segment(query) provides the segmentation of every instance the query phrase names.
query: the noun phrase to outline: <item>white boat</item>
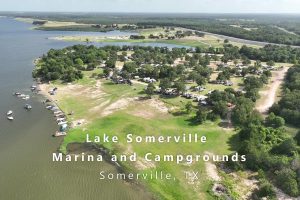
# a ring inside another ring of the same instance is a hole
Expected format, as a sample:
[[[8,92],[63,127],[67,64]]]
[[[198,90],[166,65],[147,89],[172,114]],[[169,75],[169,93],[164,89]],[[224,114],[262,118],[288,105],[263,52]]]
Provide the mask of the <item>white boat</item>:
[[[16,96],[20,96],[22,94],[18,92],[15,92],[14,95]]]
[[[54,106],[49,110],[54,111],[58,111],[60,109],[58,107]]]
[[[49,105],[45,107],[47,108],[46,109],[50,110],[54,107],[50,105]]]
[[[28,104],[27,103],[24,107],[25,109],[30,110],[32,109],[32,106]]]
[[[58,117],[57,122],[65,121],[67,119],[63,118],[59,118]]]
[[[56,133],[52,136],[56,137],[65,136],[68,134],[66,132],[62,132],[56,131]]]
[[[53,115],[57,118],[60,118],[65,117],[65,116],[62,112],[61,114]]]
[[[7,119],[10,120],[14,120],[13,116],[8,116]]]
[[[58,123],[59,127],[61,125],[67,124],[67,122],[66,121],[62,121]]]
[[[58,111],[54,111],[54,113],[55,115],[60,114],[63,112],[59,110]]]
[[[7,116],[9,116],[13,114],[13,111],[9,110],[7,113]]]
[[[21,98],[24,100],[29,100],[30,98],[30,96],[28,95],[26,95]]]

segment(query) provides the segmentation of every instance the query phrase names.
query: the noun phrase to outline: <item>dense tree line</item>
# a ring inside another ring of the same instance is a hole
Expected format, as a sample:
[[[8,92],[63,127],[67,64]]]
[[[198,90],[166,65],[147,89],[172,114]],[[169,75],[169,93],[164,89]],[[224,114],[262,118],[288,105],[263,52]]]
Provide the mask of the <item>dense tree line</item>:
[[[239,97],[236,105],[233,110],[232,119],[236,126],[240,127],[239,136],[239,145],[238,152],[247,156],[247,161],[242,164],[231,164],[238,169],[245,167],[255,171],[259,171],[261,184],[260,188],[254,195],[253,199],[259,199],[263,197],[274,198],[275,194],[274,190],[269,183],[271,181],[278,187],[288,194],[295,197],[300,195],[300,156],[299,158],[300,130],[294,139],[289,134],[288,135],[283,127],[286,121],[295,125],[299,126],[299,119],[296,113],[299,112],[299,104],[300,100],[299,95],[299,84],[300,66],[295,66],[289,70],[286,79],[285,90],[285,94],[279,102],[272,107],[271,112],[264,120],[260,114],[253,110],[254,106],[250,98]]]
[[[185,67],[196,69],[189,74],[189,78],[201,85],[208,81],[210,73],[209,69],[204,67],[209,64],[210,60],[219,60],[218,56],[202,56],[201,53],[224,54],[221,60],[226,63],[230,60],[242,59],[244,64],[249,64],[250,59],[269,62],[271,65],[274,61],[279,62],[284,62],[299,63],[300,55],[300,49],[268,45],[263,48],[257,49],[244,46],[240,48],[234,46],[230,44],[225,44],[223,48],[195,48],[197,49],[175,48],[171,49],[163,47],[155,47],[125,46],[121,47],[113,46],[101,47],[77,45],[59,50],[51,49],[46,55],[42,56],[38,66],[32,75],[35,77],[40,77],[45,80],[55,80],[60,79],[64,81],[69,82],[82,78],[82,71],[87,70],[92,70],[97,66],[104,62],[108,68],[105,72],[111,71],[115,66],[116,61],[127,61],[127,56],[126,51],[134,51],[131,60],[140,68],[135,70],[143,77],[148,76],[154,78],[165,78],[163,74],[169,74],[169,78],[174,79],[172,69],[168,69],[168,65],[173,65],[176,59],[185,57],[187,63]],[[218,76],[218,80],[226,80],[231,75],[236,72],[225,70]],[[192,56],[187,54],[194,51]],[[161,65],[157,67],[148,65]],[[249,73],[245,71],[242,73],[246,74]],[[122,55],[117,54],[122,51]],[[132,75],[136,73],[128,72]]]
[[[139,26],[146,25],[164,26],[177,27],[181,27],[190,29],[194,30],[208,32],[223,35],[244,39],[257,41],[274,43],[278,44],[295,45],[300,45],[300,36],[296,34],[290,34],[278,28],[271,25],[265,24],[257,24],[250,30],[242,26],[241,27],[235,26],[231,26],[231,24],[223,22],[216,20],[204,20],[193,22],[185,20],[185,23],[177,22],[148,22],[138,23]]]
[[[274,104],[270,111],[284,118],[286,122],[295,126],[300,127],[300,65],[296,65],[288,70],[286,77],[285,76],[284,94],[281,99],[277,104]]]

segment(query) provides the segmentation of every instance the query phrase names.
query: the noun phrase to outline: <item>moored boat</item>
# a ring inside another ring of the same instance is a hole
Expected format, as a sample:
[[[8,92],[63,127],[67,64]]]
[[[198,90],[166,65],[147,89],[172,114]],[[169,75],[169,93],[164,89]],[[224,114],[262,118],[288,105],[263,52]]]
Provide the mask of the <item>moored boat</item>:
[[[37,88],[37,86],[36,85],[32,85],[31,88],[31,90],[36,90]]]
[[[14,120],[14,117],[12,116],[8,116],[7,119],[10,120]]]
[[[65,136],[68,134],[65,132],[56,131],[56,133],[52,136],[56,137]]]
[[[57,122],[65,121],[67,119],[63,118],[59,118],[58,117]]]
[[[28,95],[26,95],[21,98],[24,100],[29,100],[30,98],[30,96]]]
[[[32,106],[28,104],[27,103],[24,107],[25,109],[30,110],[32,109]]]
[[[63,125],[68,123],[65,121],[61,121],[57,124],[60,125],[58,126]]]
[[[7,116],[11,116],[13,113],[12,109],[11,111],[10,109],[7,113]]]
[[[47,108],[46,109],[50,110],[55,106],[49,105],[45,107]]]

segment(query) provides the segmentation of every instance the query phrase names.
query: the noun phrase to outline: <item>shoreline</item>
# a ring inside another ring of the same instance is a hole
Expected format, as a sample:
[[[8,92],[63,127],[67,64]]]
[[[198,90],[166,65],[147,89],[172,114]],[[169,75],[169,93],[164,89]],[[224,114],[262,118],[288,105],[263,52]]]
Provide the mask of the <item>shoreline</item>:
[[[117,173],[137,173],[135,172],[130,172],[123,164],[116,161],[116,162],[111,161],[111,149],[104,147],[103,145],[92,142],[93,143],[79,142],[72,142],[67,144],[66,148],[66,152],[65,152],[61,150],[61,145],[63,144],[64,136],[62,142],[58,147],[57,152],[61,152],[64,156],[68,154],[72,155],[73,154],[77,152],[83,153],[96,152],[99,154],[103,155],[104,160],[103,161],[110,164],[111,165],[119,172]],[[45,98],[50,100],[52,104],[60,108],[62,112],[66,112],[60,107],[58,100],[57,100],[47,92],[51,84],[43,83],[37,83],[38,87],[40,90],[39,94]],[[137,186],[138,190],[141,190],[148,193],[153,197],[155,194],[150,192],[145,188],[147,188],[141,181],[132,179],[125,179],[123,181],[133,186]],[[73,123],[69,121],[68,119],[68,123]]]

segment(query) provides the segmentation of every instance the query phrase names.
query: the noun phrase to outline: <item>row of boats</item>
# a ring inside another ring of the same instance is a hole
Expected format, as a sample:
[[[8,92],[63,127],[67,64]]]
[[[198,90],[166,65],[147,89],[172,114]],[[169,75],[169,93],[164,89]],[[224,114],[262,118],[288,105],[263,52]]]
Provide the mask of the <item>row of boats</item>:
[[[60,128],[59,127],[59,131],[56,132],[53,136],[57,137],[61,136],[65,136],[66,134],[66,133],[68,126],[68,122],[67,122],[65,114],[56,106],[54,105],[47,105],[46,107],[47,109],[52,111],[56,120],[57,123]]]
[[[14,112],[11,110],[10,110],[5,114],[7,115],[7,119],[10,120],[14,120],[14,115],[13,117]],[[32,108],[32,106],[28,104],[25,104],[24,109],[29,110],[33,109]]]
[[[30,99],[30,95],[23,94],[19,92],[16,92],[13,94],[19,98],[23,99],[24,100],[29,100]]]
[[[62,136],[65,136],[68,128],[68,123],[65,115],[57,106],[48,104],[46,106],[47,109],[52,111],[59,127],[59,131],[56,131],[56,133],[52,135],[56,137]],[[30,95],[27,95],[19,92],[15,92],[14,94],[15,96],[24,100],[28,100],[30,99]],[[14,120],[14,112],[11,110],[7,112],[7,119],[10,120]],[[33,85],[30,88],[32,92],[38,92],[40,91],[37,86]],[[32,108],[32,106],[28,104],[25,104],[24,108],[27,110],[31,110]],[[54,88],[50,94],[53,95],[54,95],[57,90],[57,88]],[[43,103],[51,103],[51,101],[49,100],[47,100]]]
[[[24,100],[28,100],[30,99],[30,95],[27,95],[19,92],[15,92],[14,94],[13,92],[13,95],[19,98]],[[7,115],[7,119],[12,121],[13,119],[14,121],[14,112],[11,110],[10,110],[5,114]],[[24,107],[24,109],[29,110],[33,109],[31,108],[33,107],[29,104],[25,104]],[[31,90],[33,91],[36,90],[37,87],[35,86],[31,86]]]

